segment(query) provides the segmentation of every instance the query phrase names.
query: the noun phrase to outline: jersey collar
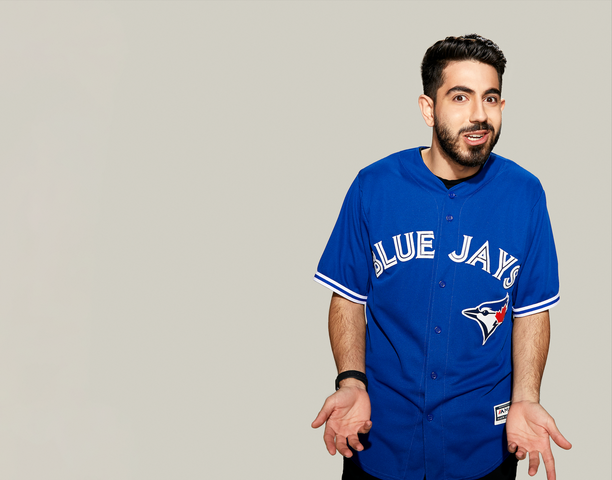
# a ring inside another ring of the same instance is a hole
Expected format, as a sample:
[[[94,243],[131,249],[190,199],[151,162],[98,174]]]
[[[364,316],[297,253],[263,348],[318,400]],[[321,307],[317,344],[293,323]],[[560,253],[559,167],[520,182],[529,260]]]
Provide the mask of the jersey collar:
[[[471,178],[449,189],[447,189],[443,182],[431,172],[425,164],[421,156],[420,150],[427,147],[419,147],[405,150],[400,161],[403,170],[403,174],[411,177],[417,181],[420,185],[429,190],[445,193],[451,191],[469,194],[478,190],[495,178],[499,172],[502,163],[502,158],[495,154],[491,153],[485,164],[479,172]]]

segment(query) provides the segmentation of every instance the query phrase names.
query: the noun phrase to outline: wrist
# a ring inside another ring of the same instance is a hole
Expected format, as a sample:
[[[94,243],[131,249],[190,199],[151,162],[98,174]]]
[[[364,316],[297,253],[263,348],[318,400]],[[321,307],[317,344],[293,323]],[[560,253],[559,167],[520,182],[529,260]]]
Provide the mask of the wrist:
[[[356,387],[363,390],[366,390],[366,387],[364,383],[359,380],[355,378],[346,378],[348,379],[341,380],[338,384],[340,388],[347,387]]]
[[[526,402],[533,403],[540,403],[540,397],[538,393],[530,392],[514,392],[511,399],[512,403]]]
[[[336,390],[342,387],[347,386],[356,386],[360,383],[359,387],[365,389],[367,392],[368,382],[367,378],[364,372],[353,370],[348,370],[340,373],[337,377],[335,383]]]

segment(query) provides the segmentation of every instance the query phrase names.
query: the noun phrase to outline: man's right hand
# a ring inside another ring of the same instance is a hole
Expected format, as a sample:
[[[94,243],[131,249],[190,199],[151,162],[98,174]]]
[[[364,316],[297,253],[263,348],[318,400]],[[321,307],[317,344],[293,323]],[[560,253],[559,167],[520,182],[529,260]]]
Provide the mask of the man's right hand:
[[[360,451],[364,449],[358,438],[358,433],[363,434],[368,433],[372,425],[370,420],[371,410],[369,396],[362,382],[354,379],[346,379],[341,382],[341,388],[333,394],[327,398],[320,412],[312,424],[312,428],[318,428],[326,423],[323,439],[328,450],[331,455],[335,455],[336,451],[345,457],[350,458],[353,454],[347,444],[355,450]]]

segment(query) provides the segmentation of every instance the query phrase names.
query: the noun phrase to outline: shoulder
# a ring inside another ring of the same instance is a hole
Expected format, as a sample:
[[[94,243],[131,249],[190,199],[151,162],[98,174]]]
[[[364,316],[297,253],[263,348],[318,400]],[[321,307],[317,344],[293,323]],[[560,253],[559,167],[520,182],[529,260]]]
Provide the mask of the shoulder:
[[[500,155],[492,153],[490,158],[495,162],[500,163],[499,174],[503,180],[520,184],[530,189],[542,190],[542,185],[538,178],[533,174],[515,162]]]
[[[358,178],[361,184],[371,186],[395,178],[402,177],[406,168],[410,168],[410,165],[415,163],[420,157],[419,148],[412,148],[394,153],[371,164],[359,171]]]
[[[492,163],[497,164],[495,179],[492,183],[494,188],[504,190],[513,198],[518,201],[526,201],[532,205],[538,202],[544,196],[544,191],[540,180],[533,174],[515,162],[500,155],[492,153],[491,156]]]

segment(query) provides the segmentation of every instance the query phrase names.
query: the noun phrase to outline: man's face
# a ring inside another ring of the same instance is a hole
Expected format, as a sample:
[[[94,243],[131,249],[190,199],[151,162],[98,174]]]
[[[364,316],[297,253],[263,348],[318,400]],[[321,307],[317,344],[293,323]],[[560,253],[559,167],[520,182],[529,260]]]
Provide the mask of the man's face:
[[[498,140],[501,132],[501,117],[505,102],[501,97],[497,72],[493,66],[473,61],[450,62],[444,70],[444,82],[437,92],[434,110],[434,132],[441,150],[452,160],[460,165],[468,167],[477,167],[485,163]]]

